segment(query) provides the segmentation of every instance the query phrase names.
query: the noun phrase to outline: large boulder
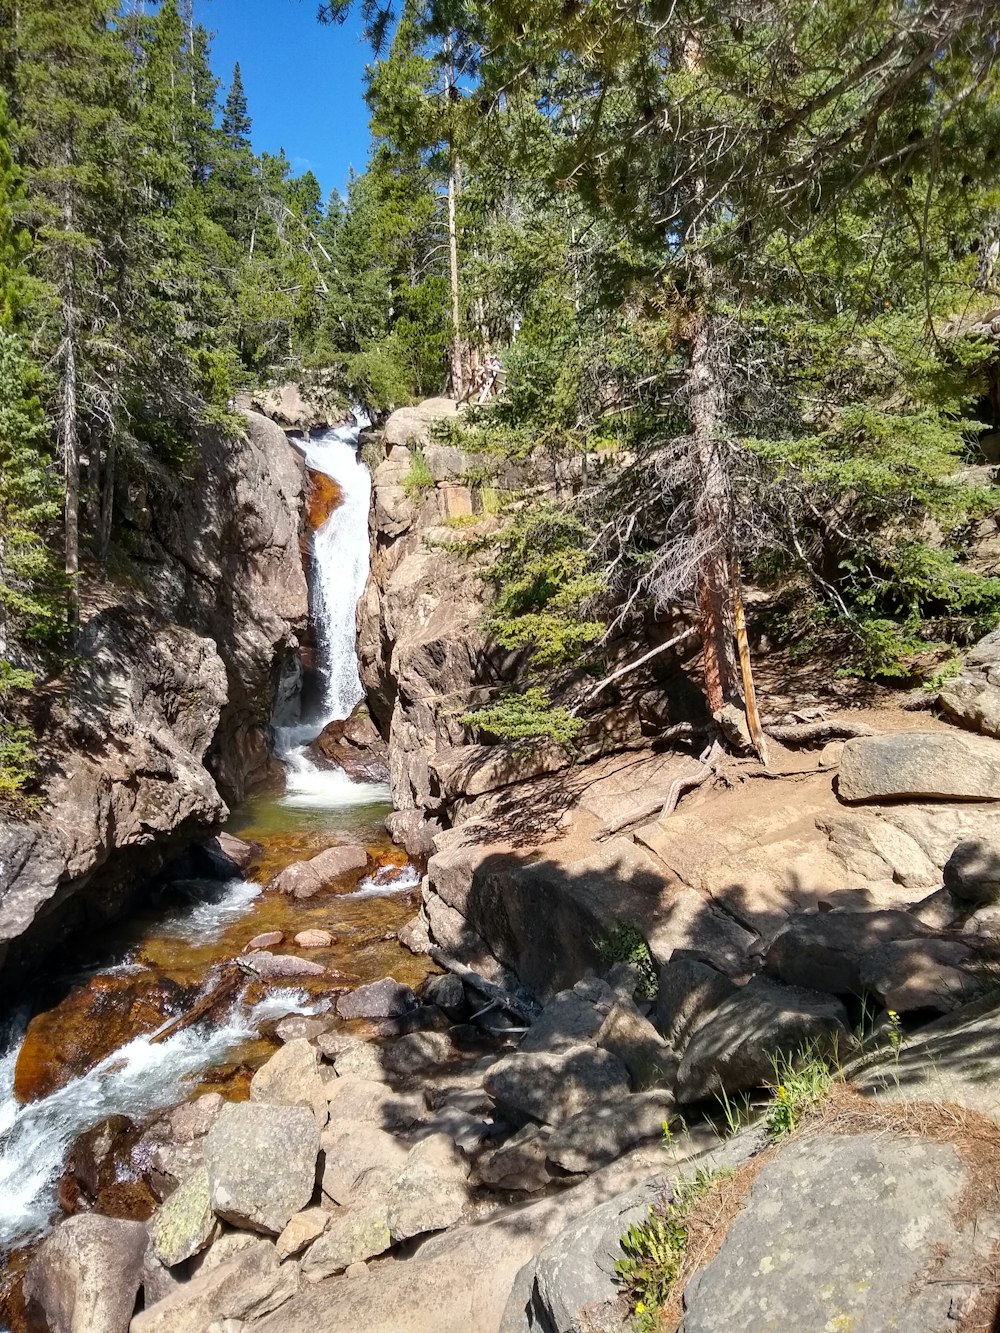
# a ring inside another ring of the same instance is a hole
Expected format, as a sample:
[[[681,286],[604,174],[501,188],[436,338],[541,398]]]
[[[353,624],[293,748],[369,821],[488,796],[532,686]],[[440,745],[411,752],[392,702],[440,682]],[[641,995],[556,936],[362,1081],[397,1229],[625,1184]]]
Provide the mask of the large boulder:
[[[908,1137],[897,1140],[882,1135],[816,1136],[792,1141],[759,1172],[747,1204],[731,1226],[718,1254],[685,1288],[682,1333],[717,1333],[725,1329],[795,1329],[805,1333],[842,1329],[858,1333],[883,1333],[887,1329],[946,1329],[958,1283],[927,1281],[928,1273],[937,1273],[945,1251],[959,1243],[954,1211],[966,1182],[966,1171],[954,1147]]]
[[[949,719],[976,732],[1000,740],[1000,671],[996,671],[994,680],[987,679],[984,675],[962,675],[944,685],[939,694],[939,703]]]
[[[545,1155],[549,1161],[568,1172],[590,1172],[619,1157],[643,1140],[659,1138],[669,1124],[674,1112],[673,1097],[663,1090],[656,1090],[589,1106],[557,1127],[547,1142]]]
[[[972,908],[996,904],[1000,899],[1000,850],[979,839],[965,839],[957,845],[943,868],[943,884],[957,904]]]
[[[466,1184],[469,1168],[462,1155],[445,1134],[434,1134],[420,1141],[411,1151],[402,1170],[389,1188],[386,1200],[388,1222],[394,1243],[422,1234],[446,1228],[458,1221],[467,1205],[469,1196]]]
[[[417,1005],[416,997],[411,988],[388,977],[376,982],[361,986],[339,998],[337,1004],[337,1014],[345,1019],[382,1019],[403,1016],[412,1011]]]
[[[32,1259],[25,1280],[25,1294],[30,1308],[41,1309],[51,1333],[126,1333],[141,1280],[147,1239],[144,1225],[93,1214],[80,1214],[66,1219],[40,1247]]]
[[[714,1010],[739,989],[731,978],[698,959],[682,956],[670,960],[659,969],[659,982],[653,1018],[655,1027],[677,1051],[682,1050],[687,1041],[710,1016]]]
[[[614,1055],[590,1045],[577,1044],[560,1051],[516,1052],[500,1059],[489,1070],[483,1085],[502,1113],[531,1117],[544,1123],[555,1125],[580,1112],[593,1102],[628,1095],[629,1077],[625,1065]]]
[[[783,986],[759,977],[746,984],[720,1005],[692,1037],[684,1053],[677,1073],[677,1098],[680,1103],[692,1103],[724,1091],[729,1094],[759,1087],[774,1078],[774,1058],[780,1053],[794,1057],[805,1045],[814,1044],[820,1054],[845,1054],[852,1042],[843,1005],[835,998],[812,991]]]
[[[319,1072],[319,1051],[305,1037],[288,1040],[254,1075],[250,1087],[250,1101],[293,1106],[307,1106],[316,1110],[322,1109],[322,1120],[326,1119],[326,1085]]]
[[[306,861],[294,863],[279,873],[272,882],[271,886],[298,899],[310,898],[322,889],[351,874],[365,868],[367,864],[367,852],[362,845],[343,845],[329,848]]]
[[[955,801],[1000,801],[1000,747],[992,740],[947,731],[939,732],[906,732],[847,740],[841,757],[838,780],[838,793],[842,800],[851,802],[904,798]]]
[[[204,1140],[204,1155],[212,1192],[212,1205],[216,1215],[236,1226],[276,1235],[282,1232],[291,1217],[309,1203],[313,1193],[319,1149],[319,1131],[313,1111],[303,1106],[280,1106],[251,1103],[227,1103]]]

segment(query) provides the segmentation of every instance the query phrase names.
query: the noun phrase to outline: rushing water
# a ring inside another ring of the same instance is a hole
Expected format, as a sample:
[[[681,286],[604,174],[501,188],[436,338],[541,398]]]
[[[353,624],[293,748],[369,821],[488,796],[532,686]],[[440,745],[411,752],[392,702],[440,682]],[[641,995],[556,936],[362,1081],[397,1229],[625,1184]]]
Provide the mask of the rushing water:
[[[344,427],[318,435],[307,447],[307,464],[335,479],[343,499],[314,537],[312,605],[325,689],[317,717],[274,728],[275,748],[287,768],[284,793],[254,799],[233,818],[231,829],[264,845],[264,857],[253,873],[262,883],[239,879],[223,884],[194,880],[174,886],[169,904],[140,907],[125,933],[104,940],[98,963],[63,979],[69,1002],[93,983],[114,979],[151,985],[162,978],[188,995],[208,992],[217,978],[219,965],[242,951],[254,933],[279,928],[288,938],[298,930],[322,924],[338,936],[329,952],[312,954],[327,967],[368,980],[392,971],[415,984],[427,965],[401,953],[392,933],[413,910],[407,899],[419,883],[419,872],[389,848],[380,824],[390,805],[384,784],[352,782],[342,770],[318,767],[306,750],[328,722],[347,717],[363,696],[355,649],[355,610],[369,571],[368,515],[372,482],[356,451],[358,428]],[[237,997],[225,1010],[156,1042],[156,1031],[140,1031],[57,1088],[23,1104],[15,1095],[15,1074],[29,1012],[14,1014],[0,1034],[0,1248],[7,1249],[45,1233],[56,1209],[56,1187],[72,1141],[111,1114],[123,1114],[140,1123],[194,1091],[207,1071],[238,1058],[253,1064],[256,1035],[266,1020],[326,1005],[321,984],[278,987],[250,1006]],[[276,870],[346,838],[364,841],[382,863],[352,891],[323,895],[302,904],[262,888]]]

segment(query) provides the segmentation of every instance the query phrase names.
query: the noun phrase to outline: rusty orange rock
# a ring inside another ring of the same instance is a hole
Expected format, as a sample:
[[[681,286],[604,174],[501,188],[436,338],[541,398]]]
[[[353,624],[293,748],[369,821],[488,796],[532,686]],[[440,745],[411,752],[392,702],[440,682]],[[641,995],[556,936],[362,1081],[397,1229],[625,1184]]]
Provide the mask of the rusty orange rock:
[[[310,529],[315,530],[322,526],[341,502],[342,496],[341,489],[333,479],[320,472],[308,470],[309,485],[306,503],[307,522]]]

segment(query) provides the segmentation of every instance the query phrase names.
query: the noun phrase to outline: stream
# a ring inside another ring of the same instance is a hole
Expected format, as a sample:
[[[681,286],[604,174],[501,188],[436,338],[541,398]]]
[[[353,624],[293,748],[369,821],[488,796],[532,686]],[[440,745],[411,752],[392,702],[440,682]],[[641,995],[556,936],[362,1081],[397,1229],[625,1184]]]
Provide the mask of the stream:
[[[421,872],[388,840],[382,821],[391,808],[386,784],[352,780],[342,769],[317,763],[308,748],[330,721],[347,718],[363,697],[355,649],[355,611],[369,568],[368,521],[371,479],[356,453],[359,428],[342,427],[319,434],[305,446],[308,466],[336,482],[340,501],[312,536],[311,607],[321,696],[303,718],[301,695],[285,702],[273,725],[274,750],[285,766],[285,790],[261,794],[233,813],[226,830],[263,848],[247,879],[215,880],[192,878],[172,884],[95,941],[85,941],[12,1012],[0,1016],[0,1268],[0,1327],[18,1327],[16,1290],[27,1254],[54,1224],[64,1199],[66,1165],[75,1141],[110,1116],[124,1116],[140,1128],[159,1112],[211,1089],[231,1098],[246,1097],[250,1074],[275,1050],[274,1025],[283,1016],[326,1011],[332,990],[391,975],[416,987],[429,967],[398,945],[394,932],[413,915]],[[330,948],[309,950],[306,956],[324,965],[333,977],[247,984],[203,1019],[158,1041],[156,1036],[214,987],[222,970],[261,932],[282,931],[287,953],[297,932],[319,926],[334,937]],[[364,843],[370,856],[367,870],[355,887],[329,889],[302,901],[264,887],[285,866],[343,842]],[[151,1206],[127,1168],[119,1167],[119,1215],[147,1216]]]

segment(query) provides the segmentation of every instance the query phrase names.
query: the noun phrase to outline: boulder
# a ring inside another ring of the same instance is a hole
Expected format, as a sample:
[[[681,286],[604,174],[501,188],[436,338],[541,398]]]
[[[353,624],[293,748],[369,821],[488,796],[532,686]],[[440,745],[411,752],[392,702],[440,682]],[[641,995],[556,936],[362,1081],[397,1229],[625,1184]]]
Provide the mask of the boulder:
[[[982,995],[992,984],[983,966],[988,962],[995,963],[997,955],[976,947],[977,941],[932,937],[928,939],[892,940],[866,953],[861,960],[861,982],[863,990],[876,996],[884,1008],[902,1013],[930,1011],[946,1013]]]
[[[683,885],[672,892],[667,903],[646,936],[653,959],[659,965],[684,958],[701,961],[728,975],[741,976],[748,971],[748,958],[756,939],[755,934],[722,910],[709,894]]]
[[[555,1125],[577,1113],[593,1102],[627,1095],[629,1088],[628,1070],[616,1056],[590,1045],[579,1044],[560,1051],[515,1052],[498,1060],[487,1073],[483,1085],[502,1113],[531,1117],[544,1123]]]
[[[261,853],[260,845],[255,843],[246,841],[226,832],[220,832],[212,841],[219,853],[234,865],[239,872],[246,872]]]
[[[190,1258],[208,1245],[217,1227],[212,1207],[212,1194],[207,1170],[203,1164],[166,1199],[149,1222],[149,1242],[154,1255],[166,1267],[171,1268]]]
[[[943,1254],[958,1241],[954,1212],[967,1176],[961,1160],[951,1145],[879,1136],[814,1136],[789,1141],[755,1179],[748,1202],[732,1224],[717,1256],[685,1286],[683,1333],[718,1333],[723,1329],[765,1328],[801,1330],[806,1333],[848,1328],[853,1333],[883,1333],[887,1329],[945,1329],[956,1284],[926,1281],[927,1272],[938,1272]]]
[[[352,1265],[384,1253],[392,1243],[384,1199],[353,1204],[338,1209],[331,1215],[324,1231],[311,1245],[300,1264],[305,1281],[315,1283],[345,1270]]]
[[[476,1173],[481,1183],[493,1189],[531,1193],[547,1187],[552,1182],[553,1174],[547,1167],[548,1146],[552,1130],[530,1123],[493,1151],[483,1156],[477,1164]]]
[[[988,737],[1000,739],[1000,686],[980,675],[963,674],[942,686],[938,697],[941,708],[950,720]]]
[[[768,974],[788,984],[835,994],[860,996],[863,988],[863,957],[872,950],[896,940],[930,937],[931,932],[905,910],[863,912],[835,910],[830,912],[797,914],[772,940],[764,955],[763,967]]]
[[[431,1031],[410,1033],[389,1044],[382,1053],[383,1067],[391,1073],[403,1076],[426,1075],[432,1074],[442,1066],[454,1061],[459,1054],[446,1034]]]
[[[335,1204],[344,1205],[377,1195],[384,1196],[390,1185],[403,1170],[407,1160],[407,1147],[385,1128],[375,1123],[367,1124],[350,1121],[338,1121],[324,1132],[321,1141],[324,1156],[321,1186],[323,1195]]]
[[[781,986],[764,978],[755,978],[724,1001],[690,1039],[677,1073],[677,1098],[680,1103],[691,1103],[720,1092],[733,1093],[760,1087],[774,1078],[774,1057],[779,1053],[794,1055],[807,1044],[815,1043],[821,1053],[846,1053],[851,1043],[846,1011],[841,1003],[833,997],[798,988]]]
[[[274,1034],[279,1041],[285,1043],[304,1038],[310,1042],[327,1033],[332,1020],[327,1017],[298,1014],[289,1014],[275,1025]]]
[[[672,1096],[660,1090],[643,1093],[588,1107],[558,1126],[547,1142],[546,1155],[548,1160],[568,1172],[591,1172],[615,1159],[645,1140],[659,1138],[673,1117],[674,1105]]]
[[[276,1253],[279,1260],[284,1260],[298,1255],[322,1234],[329,1221],[330,1214],[321,1207],[310,1207],[292,1216],[276,1242]]]
[[[394,1243],[432,1231],[444,1229],[454,1224],[461,1217],[469,1198],[466,1181],[469,1173],[468,1165],[449,1137],[441,1133],[424,1138],[413,1147],[402,1170],[391,1186],[386,1197],[388,1223]]]
[[[633,1091],[639,1092],[653,1087],[672,1086],[677,1066],[677,1058],[647,1019],[640,1014],[633,1003],[618,1002],[613,1005],[595,1037],[596,1045],[619,1058],[628,1071]]]
[[[147,1237],[145,1225],[86,1213],[66,1218],[35,1252],[27,1271],[24,1288],[27,1305],[43,1311],[50,1333],[123,1333],[128,1327],[141,1281]]]
[[[334,938],[328,931],[321,929],[309,929],[297,933],[294,937],[294,942],[297,947],[306,949],[325,948],[331,947],[334,942]]]
[[[422,812],[416,809],[394,811],[386,817],[385,826],[394,843],[401,845],[410,857],[428,857],[434,852],[434,837],[442,830],[438,820],[426,818]]]
[[[190,1143],[205,1135],[211,1127],[224,1105],[224,1101],[221,1093],[213,1092],[203,1094],[191,1102],[183,1104],[171,1112],[169,1119],[172,1136],[178,1143]]]
[[[345,1019],[380,1019],[404,1015],[416,1007],[416,997],[410,987],[400,984],[389,976],[379,981],[365,985],[339,997],[337,1004],[337,1014]]]
[[[300,1037],[287,1042],[256,1071],[250,1083],[250,1101],[275,1105],[304,1106],[322,1110],[322,1118],[325,1122],[327,1093],[326,1085],[319,1071],[319,1051],[306,1038]]]
[[[320,1134],[312,1110],[303,1106],[279,1106],[249,1102],[226,1104],[204,1141],[204,1154],[212,1191],[212,1204],[216,1215],[236,1226],[278,1235],[293,1215],[308,1206],[314,1189]]]
[[[679,1053],[690,1038],[721,1004],[739,989],[734,981],[708,964],[687,956],[669,959],[659,970],[659,983],[654,1013],[654,1026]]]
[[[918,799],[1000,801],[1000,747],[992,740],[952,732],[902,732],[871,737],[853,738],[845,744],[838,776],[838,796],[848,802],[907,798]]]
[[[308,898],[338,880],[367,866],[367,851],[362,845],[343,845],[329,848],[307,861],[294,863],[278,874],[272,882],[271,887],[287,893],[298,899]]]
[[[429,977],[422,988],[422,999],[426,1004],[435,1005],[443,1011],[447,1017],[456,1022],[461,1021],[468,1011],[464,985],[458,976],[449,973]]]
[[[381,1048],[369,1042],[360,1042],[349,1047],[336,1057],[334,1067],[339,1078],[350,1077],[373,1081],[384,1081],[387,1077],[387,1072],[384,1066]]]
[[[969,908],[991,905],[1000,901],[1000,850],[980,840],[968,839],[957,844],[943,868],[943,883],[956,903]]]
[[[407,1130],[422,1118],[423,1100],[419,1094],[393,1091],[384,1081],[369,1080],[351,1075],[337,1078],[328,1088],[329,1104],[329,1130],[333,1131],[338,1125],[380,1127],[392,1130]]]
[[[594,1040],[606,1017],[588,1000],[572,989],[558,993],[549,1001],[523,1038],[519,1048],[520,1052],[558,1052]]]
[[[275,955],[266,950],[261,950],[245,956],[240,960],[243,968],[266,980],[305,976],[327,976],[327,969],[315,961],[290,955]]]
[[[280,945],[284,940],[283,932],[276,930],[260,933],[252,938],[245,947],[245,952],[250,952],[258,950],[268,950],[275,946]]]
[[[130,1333],[193,1333],[197,1330],[207,1330],[214,1324],[225,1326],[226,1320],[253,1321],[279,1309],[299,1288],[298,1266],[291,1263],[279,1264],[274,1243],[260,1238],[242,1237],[245,1244],[223,1260],[228,1249],[220,1241],[208,1251],[198,1272],[173,1292],[135,1316],[128,1326]],[[210,1262],[216,1249],[220,1250],[220,1262]]]

